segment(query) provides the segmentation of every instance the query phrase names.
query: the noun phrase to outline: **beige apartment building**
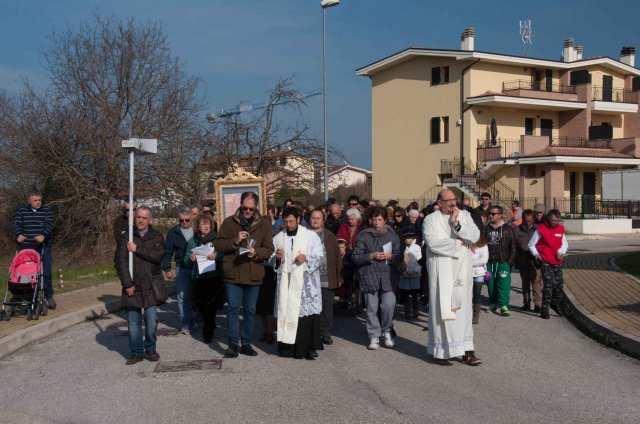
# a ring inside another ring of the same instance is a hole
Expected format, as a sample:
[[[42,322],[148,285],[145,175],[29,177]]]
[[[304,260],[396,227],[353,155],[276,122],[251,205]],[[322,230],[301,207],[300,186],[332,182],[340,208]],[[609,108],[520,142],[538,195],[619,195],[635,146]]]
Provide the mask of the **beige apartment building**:
[[[592,208],[601,197],[602,171],[620,168],[637,168],[640,164],[640,113],[638,109],[638,92],[640,88],[640,70],[635,67],[635,48],[623,47],[619,61],[608,57],[583,57],[583,48],[570,39],[564,40],[562,60],[539,59],[479,51],[475,51],[475,30],[467,29],[462,33],[460,50],[409,48],[356,70],[357,75],[370,77],[372,86],[372,153],[373,195],[376,199],[398,198],[431,200],[443,185],[454,189],[461,195],[476,197],[486,190],[508,207],[513,199],[519,199],[526,208],[537,202],[569,212],[576,212],[576,208]]]

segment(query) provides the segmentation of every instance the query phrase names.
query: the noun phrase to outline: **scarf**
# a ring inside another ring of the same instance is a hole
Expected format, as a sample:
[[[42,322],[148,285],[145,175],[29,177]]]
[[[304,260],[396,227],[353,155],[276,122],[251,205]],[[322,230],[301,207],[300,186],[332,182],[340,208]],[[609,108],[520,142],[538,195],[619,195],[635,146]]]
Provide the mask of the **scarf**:
[[[286,232],[281,232],[274,237],[274,246],[278,249],[282,249],[285,253],[278,271],[278,280],[277,291],[278,295],[277,310],[277,341],[288,344],[295,344],[302,296],[302,291],[304,283],[304,265],[298,265],[292,260],[300,253],[306,253],[309,240],[308,230],[298,227],[292,246]]]

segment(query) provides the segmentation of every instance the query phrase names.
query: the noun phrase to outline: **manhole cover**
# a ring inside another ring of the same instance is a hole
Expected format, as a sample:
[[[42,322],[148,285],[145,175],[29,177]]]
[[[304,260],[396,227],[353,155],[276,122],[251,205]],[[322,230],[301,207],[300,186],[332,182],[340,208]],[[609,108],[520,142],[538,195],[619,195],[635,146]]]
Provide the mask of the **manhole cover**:
[[[222,365],[222,359],[214,359],[212,360],[200,360],[178,361],[159,362],[153,371],[156,373],[167,373],[193,371],[220,370]]]

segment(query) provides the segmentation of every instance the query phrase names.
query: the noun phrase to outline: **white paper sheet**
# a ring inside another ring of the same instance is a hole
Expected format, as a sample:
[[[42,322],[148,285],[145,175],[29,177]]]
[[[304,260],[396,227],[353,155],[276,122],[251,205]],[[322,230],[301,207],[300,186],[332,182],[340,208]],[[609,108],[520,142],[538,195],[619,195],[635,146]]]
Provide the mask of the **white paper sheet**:
[[[215,251],[214,247],[208,244],[199,246],[192,249],[192,253],[196,255],[199,275],[207,272],[211,272],[216,270],[216,264],[215,260],[208,260],[207,256]]]
[[[253,239],[252,238],[249,242],[249,246],[248,248],[240,247],[239,249],[239,253],[240,255],[248,253],[255,243],[255,240]]]

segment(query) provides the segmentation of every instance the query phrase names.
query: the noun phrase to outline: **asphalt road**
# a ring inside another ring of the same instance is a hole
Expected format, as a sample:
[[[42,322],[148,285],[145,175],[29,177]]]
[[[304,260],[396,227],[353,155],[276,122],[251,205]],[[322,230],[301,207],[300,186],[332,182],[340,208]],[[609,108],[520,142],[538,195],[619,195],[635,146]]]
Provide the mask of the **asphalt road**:
[[[145,361],[134,366],[124,366],[127,344],[126,329],[114,327],[122,319],[116,315],[83,323],[29,346],[0,361],[0,423],[93,423],[122,422],[135,423],[228,422],[251,423],[417,423],[436,422],[511,423],[516,422],[637,423],[640,416],[640,363],[603,346],[580,333],[565,319],[554,316],[549,321],[516,310],[521,303],[519,276],[514,274],[512,297],[513,315],[508,318],[482,313],[480,325],[474,326],[477,353],[485,362],[477,368],[457,363],[447,368],[431,363],[426,354],[426,315],[424,311],[417,323],[405,322],[396,311],[397,347],[368,352],[363,317],[337,316],[334,342],[314,361],[278,358],[274,345],[256,344],[259,356],[223,360],[221,369],[155,373],[156,363]],[[219,328],[212,346],[205,345],[199,336],[169,335],[159,337],[158,348],[163,365],[171,365],[171,361],[193,361],[220,358],[226,346],[223,328]],[[570,243],[573,250],[618,249],[630,244],[640,245],[634,238],[614,241],[590,240]],[[175,303],[168,303],[161,311],[162,330],[172,335],[177,324]],[[225,324],[222,314],[217,323]]]

